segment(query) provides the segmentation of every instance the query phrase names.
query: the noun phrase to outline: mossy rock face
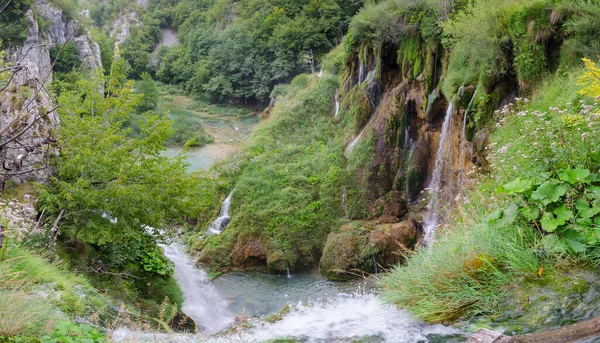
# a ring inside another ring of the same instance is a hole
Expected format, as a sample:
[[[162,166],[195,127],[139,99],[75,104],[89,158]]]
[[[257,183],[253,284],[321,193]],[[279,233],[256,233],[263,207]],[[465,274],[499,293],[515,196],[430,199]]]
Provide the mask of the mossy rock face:
[[[265,265],[267,260],[267,255],[266,250],[260,240],[253,238],[242,243],[238,242],[235,246],[231,254],[233,264],[237,266],[247,267],[261,267]]]
[[[375,273],[382,268],[387,268],[402,261],[404,253],[415,248],[423,237],[423,230],[419,223],[410,220],[399,223],[376,225],[352,223],[344,225],[336,232],[330,234],[327,239],[321,260],[321,273],[330,280],[346,280],[359,277],[366,273]]]

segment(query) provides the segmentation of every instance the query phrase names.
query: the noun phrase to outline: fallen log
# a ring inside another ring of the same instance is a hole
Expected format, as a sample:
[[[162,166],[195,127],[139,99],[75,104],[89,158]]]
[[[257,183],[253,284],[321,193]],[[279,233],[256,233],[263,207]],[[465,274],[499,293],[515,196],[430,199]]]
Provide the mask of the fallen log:
[[[600,336],[600,317],[598,317],[556,329],[552,330],[511,337],[487,329],[483,329],[478,331],[470,337],[467,343],[574,343],[583,340]]]

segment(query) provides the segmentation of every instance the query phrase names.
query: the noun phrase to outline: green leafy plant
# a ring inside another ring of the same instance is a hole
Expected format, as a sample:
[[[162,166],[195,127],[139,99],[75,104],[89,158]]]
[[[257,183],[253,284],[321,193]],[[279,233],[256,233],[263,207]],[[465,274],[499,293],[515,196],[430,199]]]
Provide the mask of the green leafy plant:
[[[598,198],[600,191],[598,180],[598,175],[585,168],[570,168],[559,170],[546,179],[539,178],[539,180],[518,178],[500,187],[499,191],[508,194],[520,194],[520,199],[518,201],[519,213],[524,220],[532,223],[539,227],[544,235],[543,243],[545,247],[556,252],[584,253],[586,250],[595,248],[600,241],[600,202]],[[505,216],[497,216],[492,220],[499,220]],[[517,204],[511,204],[513,209]]]
[[[53,332],[41,338],[41,342],[44,343],[106,343],[107,341],[99,331],[90,325],[86,324],[78,324],[68,321],[61,321],[56,326]]]

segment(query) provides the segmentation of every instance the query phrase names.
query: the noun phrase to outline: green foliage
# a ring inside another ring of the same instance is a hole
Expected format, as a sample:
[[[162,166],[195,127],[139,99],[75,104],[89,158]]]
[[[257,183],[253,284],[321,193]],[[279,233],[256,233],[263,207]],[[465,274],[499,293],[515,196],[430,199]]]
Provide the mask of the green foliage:
[[[0,40],[4,49],[5,48],[10,45],[20,46],[25,40],[27,38],[29,26],[29,21],[25,15],[34,1],[30,0],[23,0],[21,1],[11,1],[10,3],[6,3],[7,7],[3,9],[1,18],[0,19],[0,24],[3,29],[0,32]]]
[[[72,71],[77,68],[81,65],[81,63],[78,56],[77,49],[74,42],[71,40],[62,45],[55,46],[50,49],[50,59],[54,62],[53,71],[62,73],[66,73]]]
[[[151,111],[155,109],[158,103],[159,99],[159,90],[157,85],[150,74],[144,71],[140,76],[140,80],[135,83],[135,92],[141,96],[141,99],[137,107],[138,112],[142,112]]]
[[[521,194],[520,209],[525,220],[531,223],[537,224],[547,233],[551,234],[544,237],[548,248],[558,253],[562,253],[568,251],[574,253],[582,253],[587,249],[595,249],[600,242],[599,229],[597,225],[600,221],[600,206],[596,198],[599,189],[596,174],[592,174],[588,169],[563,169],[553,173],[545,173],[546,181],[541,177],[537,183],[533,180],[518,180],[529,185],[529,187],[511,191],[511,193]],[[501,190],[511,189],[514,182],[504,186]],[[529,190],[532,184],[535,190]]]
[[[340,202],[341,172],[343,165],[341,134],[340,127],[335,125],[330,114],[331,106],[330,101],[338,84],[334,79],[325,76],[320,79],[312,78],[309,84],[297,87],[289,86],[288,95],[279,97],[268,121],[256,130],[243,154],[217,167],[224,177],[236,182],[231,204],[232,219],[227,229],[222,235],[212,238],[201,247],[203,259],[208,260],[214,266],[220,266],[227,260],[234,242],[257,238],[264,244],[268,258],[267,263],[273,270],[285,270],[286,262],[293,268],[307,268],[317,263],[327,235],[336,222],[335,213],[340,213]]]
[[[452,323],[461,318],[468,318],[476,315],[493,313],[498,310],[501,300],[507,295],[508,287],[516,282],[522,282],[523,277],[534,277],[541,263],[540,259],[534,252],[533,247],[538,244],[535,236],[525,228],[515,225],[501,225],[477,224],[466,218],[461,222],[455,222],[452,232],[439,236],[432,249],[421,249],[409,258],[405,266],[397,266],[380,281],[383,288],[382,296],[385,300],[403,307],[424,321],[432,323]],[[481,208],[468,206],[466,213],[476,214]],[[472,200],[476,196],[471,194]]]
[[[265,101],[276,84],[289,82],[294,76],[311,69],[304,56],[312,54],[317,63],[333,46],[337,45],[347,28],[349,18],[362,6],[362,1],[348,0],[285,1],[275,0],[255,0],[237,3],[234,7],[228,1],[207,1],[185,0],[176,2],[163,1],[151,3],[142,26],[126,43],[124,56],[132,66],[134,75],[150,69],[149,54],[158,40],[157,29],[171,24],[179,33],[180,45],[159,53],[160,59],[156,72],[158,79],[166,83],[178,83],[194,94],[206,93],[218,100]]]
[[[464,83],[479,84],[491,88],[499,79],[516,78],[522,88],[526,90],[533,84],[538,83],[544,74],[554,70],[560,66],[564,67],[578,63],[578,58],[598,54],[600,47],[597,42],[597,29],[589,27],[589,23],[597,21],[600,16],[600,4],[575,0],[540,0],[524,2],[514,0],[508,1],[494,0],[492,1],[476,1],[447,21],[442,23],[444,43],[452,51],[444,84],[444,94],[453,94],[458,87]],[[568,37],[562,45],[561,41],[564,37]]]
[[[107,341],[101,333],[95,328],[88,324],[78,324],[68,321],[61,321],[56,326],[53,332],[41,338],[41,343],[106,343]]]
[[[61,234],[69,240],[80,240],[97,248],[114,268],[122,268],[131,264],[140,266],[140,271],[151,265],[150,272],[166,273],[163,267],[156,267],[156,254],[149,264],[145,261],[155,248],[155,242],[171,234],[169,222],[194,213],[195,199],[200,195],[199,178],[188,176],[183,155],[170,159],[162,155],[163,145],[169,135],[171,122],[163,117],[152,115],[146,117],[139,123],[140,133],[134,137],[124,128],[124,124],[138,104],[139,98],[131,92],[131,83],[120,84],[117,64],[112,69],[113,73],[106,81],[106,96],[97,92],[98,80],[81,81],[77,90],[62,93],[59,99],[61,122],[60,140],[61,144],[61,154],[54,162],[57,169],[56,177],[47,185],[41,186],[40,206],[51,217],[57,218],[62,211]]]

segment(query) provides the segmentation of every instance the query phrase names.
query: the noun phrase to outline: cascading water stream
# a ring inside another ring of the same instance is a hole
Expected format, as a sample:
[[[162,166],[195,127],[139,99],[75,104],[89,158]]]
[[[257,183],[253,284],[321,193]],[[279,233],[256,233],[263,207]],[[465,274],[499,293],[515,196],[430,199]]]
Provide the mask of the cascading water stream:
[[[340,108],[339,97],[339,89],[336,89],[335,96],[335,112],[334,117],[338,117]]]
[[[345,219],[349,219],[349,215],[347,207],[347,191],[345,187],[346,186],[341,186],[341,192],[342,208],[344,212]]]
[[[358,85],[362,84],[365,80],[367,75],[367,67],[364,62],[363,59],[367,60],[368,58],[368,48],[366,45],[364,48],[363,57],[359,59],[361,60],[359,66]]]
[[[454,113],[454,104],[457,99],[463,92],[464,88],[460,87],[459,91],[451,100],[448,105],[445,116],[440,135],[432,177],[428,187],[429,199],[424,225],[425,236],[424,240],[425,246],[430,246],[432,242],[436,227],[439,223],[439,214],[440,198],[442,194],[441,184],[446,162],[451,156],[453,148],[447,145],[448,139],[452,133]]]
[[[437,88],[434,88],[428,98],[428,101],[426,109],[426,114],[429,114],[432,108],[433,104],[434,103],[438,96],[438,92]]]
[[[377,116],[378,113],[381,107],[381,104],[385,101],[381,101],[367,123],[360,132],[348,145],[346,149],[344,154],[346,158],[350,158],[349,157],[351,153],[358,143],[366,131],[371,125]]]
[[[232,191],[223,202],[218,218],[213,221],[209,226],[206,232],[209,234],[216,235],[222,233],[229,223],[231,219],[230,214],[229,216],[230,203],[233,192]]]
[[[465,164],[466,146],[467,141],[466,134],[466,128],[468,116],[473,103],[478,91],[477,88],[474,92],[472,97],[470,101],[464,114],[461,135],[461,140],[459,158],[459,162],[461,167],[459,174],[459,186],[461,186],[464,179],[465,170],[464,169]]]
[[[177,243],[173,243],[169,245],[162,245],[165,255],[174,265],[174,275],[184,295],[184,302],[182,307],[182,311],[191,318],[203,332],[208,334],[217,332],[228,328],[234,321],[234,315],[230,313],[227,307],[227,303],[219,293],[203,270],[196,268],[195,263],[183,250],[183,247]]]

